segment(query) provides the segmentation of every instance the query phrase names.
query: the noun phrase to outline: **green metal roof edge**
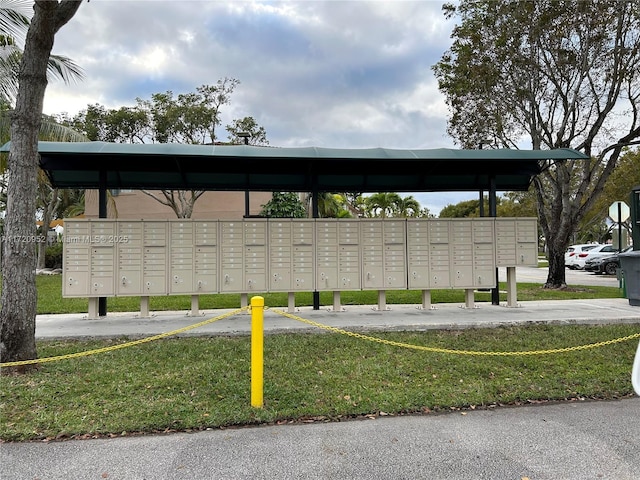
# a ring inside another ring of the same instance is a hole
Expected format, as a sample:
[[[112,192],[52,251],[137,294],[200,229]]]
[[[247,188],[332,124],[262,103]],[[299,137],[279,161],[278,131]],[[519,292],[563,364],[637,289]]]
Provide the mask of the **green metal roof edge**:
[[[434,149],[404,149],[370,148],[357,149],[312,147],[268,147],[236,145],[144,144],[127,144],[104,142],[52,142],[40,141],[38,146],[40,154],[101,155],[155,155],[205,157],[225,157],[290,158],[321,159],[328,158],[376,160],[374,159],[432,160],[545,160],[588,159],[588,156],[576,150],[567,148],[548,150],[490,149],[482,150],[467,150],[442,148]],[[6,142],[0,149],[3,152],[9,152],[10,142]]]

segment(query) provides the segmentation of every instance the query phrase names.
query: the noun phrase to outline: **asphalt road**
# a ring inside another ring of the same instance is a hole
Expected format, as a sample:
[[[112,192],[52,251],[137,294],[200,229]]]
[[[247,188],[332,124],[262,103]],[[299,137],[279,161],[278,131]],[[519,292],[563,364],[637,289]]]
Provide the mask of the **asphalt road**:
[[[619,282],[616,276],[603,275],[599,275],[581,270],[573,270],[566,268],[566,283],[570,286],[580,285],[593,286],[604,286],[619,287]],[[520,282],[545,284],[548,274],[548,268],[522,267],[516,268],[516,280]],[[506,281],[506,269],[500,268],[498,271],[500,281]]]
[[[548,404],[401,417],[387,417],[331,423],[271,426],[186,433],[44,443],[0,444],[0,479],[62,479],[66,480],[109,479],[145,480],[210,479],[433,479],[462,480],[476,479],[541,480],[586,479],[637,480],[640,475],[640,397],[615,401],[581,401],[559,404]]]

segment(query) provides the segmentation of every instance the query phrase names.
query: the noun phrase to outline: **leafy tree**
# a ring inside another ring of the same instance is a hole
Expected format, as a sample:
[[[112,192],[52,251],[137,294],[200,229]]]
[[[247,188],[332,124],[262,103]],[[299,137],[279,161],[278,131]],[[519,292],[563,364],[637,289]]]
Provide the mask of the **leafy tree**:
[[[55,35],[73,16],[81,4],[81,0],[63,0],[54,2],[46,0],[35,0],[34,13],[27,32],[24,50],[18,72],[19,87],[17,91],[15,108],[11,118],[11,146],[8,158],[7,209],[5,220],[5,239],[2,260],[2,285],[0,319],[0,357],[6,362],[37,358],[35,339],[36,293],[34,268],[36,259],[35,242],[20,241],[35,237],[35,226],[38,161],[38,136],[42,119],[43,103],[47,80],[47,69]],[[5,10],[0,10],[2,26],[16,21]]]
[[[628,149],[622,155],[615,169],[603,189],[602,195],[595,201],[593,206],[585,215],[579,227],[580,236],[574,239],[575,243],[594,240],[602,242],[610,238],[610,231],[605,222],[610,205],[617,201],[623,201],[629,204],[631,190],[640,184],[640,149]],[[624,228],[630,231],[630,225],[625,223]]]
[[[275,218],[304,218],[308,216],[304,205],[297,194],[293,192],[274,192],[271,199],[266,204],[262,205],[261,216]]]
[[[456,204],[450,204],[441,209],[440,218],[454,218],[479,217],[479,200],[468,200],[466,201],[462,201]]]
[[[180,94],[175,99],[172,91],[153,94],[150,100],[137,99],[137,108],[148,113],[152,127],[152,141],[162,143],[176,143],[199,144],[215,143],[217,139],[216,128],[221,122],[220,116],[222,107],[230,103],[232,93],[240,82],[236,79],[226,77],[218,80],[215,85],[202,85],[196,88],[196,92]]]
[[[343,195],[345,207],[346,210],[349,211],[352,216],[360,217],[364,215],[364,211],[366,207],[364,199],[362,192],[345,192]]]
[[[266,132],[265,128],[257,124],[256,120],[252,117],[249,116],[242,119],[235,119],[231,124],[226,126],[229,140],[232,144],[244,144],[246,139],[246,143],[250,145],[265,146],[269,144],[266,136]],[[248,134],[247,137],[239,135],[241,134]]]
[[[92,105],[88,105],[86,109],[77,114],[71,119],[64,116],[58,117],[58,122],[68,126],[79,132],[81,132],[91,141],[106,141],[107,135],[106,131],[107,127],[106,122],[107,111],[104,106],[97,104]]]
[[[497,215],[503,217],[536,217],[537,215],[536,198],[534,189],[530,188],[528,191],[520,192],[507,192],[501,197],[497,198]]]
[[[548,243],[549,273],[545,287],[565,286],[564,252],[576,228],[594,204],[614,169],[625,146],[637,144],[640,136],[640,77],[637,73],[640,67],[640,6],[638,2],[610,0],[572,0],[528,2],[481,0],[461,0],[456,6],[445,5],[445,15],[459,19],[452,33],[453,44],[434,67],[440,89],[445,95],[451,113],[447,130],[459,145],[474,149],[483,138],[492,138],[499,146],[517,148],[528,138],[533,149],[551,149],[571,147],[585,153],[591,160],[556,161],[534,180],[539,221]]]
[[[423,218],[435,218],[435,215],[431,213],[427,207],[423,207],[420,211],[418,217]]]
[[[191,218],[196,201],[206,192],[202,190],[163,190],[153,191],[141,190],[141,192],[162,204],[171,208],[178,218]]]
[[[152,94],[150,99],[146,100],[138,98],[135,106],[116,109],[107,109],[99,104],[91,105],[71,119],[63,118],[63,122],[84,133],[92,140],[96,140],[123,143],[167,143],[212,144],[217,142],[216,128],[221,122],[220,117],[222,107],[230,103],[231,96],[239,81],[235,79],[225,77],[213,85],[200,85],[195,92],[180,94],[175,97],[172,91]],[[142,192],[162,204],[171,208],[178,218],[191,218],[196,201],[206,192],[201,190],[164,190],[152,191],[142,190]],[[233,143],[244,143],[237,134],[241,132],[249,132],[251,145],[268,145],[266,130],[251,117],[235,120],[226,127]]]

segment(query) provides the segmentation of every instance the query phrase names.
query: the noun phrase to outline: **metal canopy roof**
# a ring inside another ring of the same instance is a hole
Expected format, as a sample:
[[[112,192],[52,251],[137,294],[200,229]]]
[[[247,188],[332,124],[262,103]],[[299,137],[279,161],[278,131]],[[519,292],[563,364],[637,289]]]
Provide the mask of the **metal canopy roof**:
[[[492,177],[497,191],[528,189],[533,176],[541,172],[554,160],[587,159],[586,155],[571,149],[543,150],[457,150],[453,149],[401,150],[378,148],[369,149],[301,148],[284,148],[251,146],[162,144],[123,144],[100,142],[39,142],[40,164],[56,188],[157,189],[241,190],[264,191],[354,191],[363,192],[386,191],[467,191],[490,190]],[[9,143],[0,150],[8,151]]]

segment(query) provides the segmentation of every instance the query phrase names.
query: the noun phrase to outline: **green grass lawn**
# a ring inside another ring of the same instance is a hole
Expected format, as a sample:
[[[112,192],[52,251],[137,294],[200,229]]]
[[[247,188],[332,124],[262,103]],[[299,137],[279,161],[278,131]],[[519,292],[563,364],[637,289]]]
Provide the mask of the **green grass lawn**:
[[[0,375],[0,439],[10,441],[120,435],[138,432],[167,432],[286,421],[328,421],[355,416],[384,415],[477,408],[553,400],[624,397],[632,394],[630,374],[637,341],[627,341],[594,349],[560,354],[510,357],[470,356],[423,352],[366,341],[339,334],[307,334],[270,335],[265,338],[265,408],[256,410],[250,406],[250,337],[172,338],[92,356],[45,363],[26,374]],[[514,351],[550,349],[594,343],[639,333],[640,325],[610,325],[606,326],[537,326],[445,331],[375,333],[381,338],[404,343],[463,350]],[[38,277],[39,313],[87,312],[87,299],[61,299],[61,277]],[[576,287],[565,291],[543,290],[539,284],[518,284],[519,300],[621,297],[618,287]],[[41,358],[62,355],[122,343],[126,338],[100,341],[39,341],[38,351]],[[239,307],[239,295],[202,295],[199,306],[204,309]],[[152,310],[190,309],[190,297],[152,297]],[[342,292],[342,304],[377,304],[377,292]],[[421,303],[420,291],[388,291],[387,303]],[[140,298],[109,298],[109,311],[138,311]],[[438,290],[432,292],[433,303],[464,302],[464,291]],[[284,306],[287,302],[286,294],[266,294],[265,301],[268,306]],[[311,293],[295,295],[297,305],[311,305]],[[332,304],[331,294],[322,294],[321,303]]]
[[[27,374],[0,376],[0,439],[13,441],[183,430],[191,430],[284,421],[315,420],[335,420],[352,416],[441,411],[553,400],[624,397],[632,393],[630,372],[637,343],[630,341],[586,351],[549,355],[510,357],[475,357],[421,352],[333,334],[290,334],[265,337],[265,366],[264,409],[250,407],[250,337],[181,338],[168,339],[99,355],[42,364],[39,370]],[[446,331],[375,333],[379,337],[405,343],[460,349],[490,351],[521,351],[573,346],[630,335],[639,331],[638,325],[611,326],[540,326]],[[41,357],[93,349],[125,339],[106,341],[51,341],[38,343]]]

